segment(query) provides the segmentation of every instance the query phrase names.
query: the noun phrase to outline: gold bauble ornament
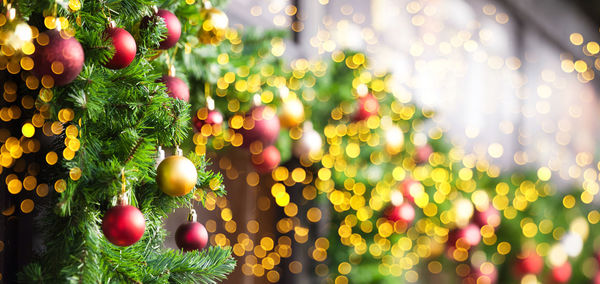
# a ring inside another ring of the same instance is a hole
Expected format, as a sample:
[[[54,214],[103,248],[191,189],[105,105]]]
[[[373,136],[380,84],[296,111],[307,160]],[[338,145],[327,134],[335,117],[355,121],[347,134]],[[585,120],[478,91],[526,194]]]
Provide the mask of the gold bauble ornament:
[[[195,165],[188,159],[179,155],[175,155],[166,158],[158,165],[156,179],[158,187],[166,194],[170,196],[182,196],[188,194],[195,187],[197,180],[197,171]]]
[[[226,34],[228,27],[229,21],[227,15],[222,11],[218,9],[211,6],[209,2],[205,2],[205,6],[200,13],[200,17],[203,21],[202,25],[198,33],[198,38],[201,43],[206,44],[211,44],[215,45],[219,43],[225,39]]]
[[[286,127],[289,128],[294,127],[299,125],[303,122],[305,118],[304,109],[302,102],[295,98],[283,102],[279,116],[280,123],[282,127]]]

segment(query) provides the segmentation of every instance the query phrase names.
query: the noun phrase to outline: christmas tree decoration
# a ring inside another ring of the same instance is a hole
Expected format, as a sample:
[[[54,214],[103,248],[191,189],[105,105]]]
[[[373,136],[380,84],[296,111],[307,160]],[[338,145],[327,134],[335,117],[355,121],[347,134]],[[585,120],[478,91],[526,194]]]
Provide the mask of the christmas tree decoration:
[[[534,274],[536,275],[540,274],[542,270],[544,265],[544,261],[542,257],[538,255],[535,251],[527,251],[517,257],[517,260],[515,264],[515,269],[518,275]]]
[[[204,6],[200,12],[200,17],[203,21],[202,26],[199,31],[197,36],[201,43],[206,44],[211,44],[215,45],[219,43],[224,40],[227,30],[229,22],[227,15],[222,11],[218,9],[213,7],[209,1],[204,1]]]
[[[102,222],[102,230],[106,238],[115,245],[124,247],[125,246],[129,246],[139,241],[143,236],[146,226],[145,218],[141,211],[137,208],[128,204],[127,200],[123,197],[120,197],[119,204],[116,206],[109,209],[104,215]]]
[[[157,168],[156,181],[159,188],[166,194],[170,196],[181,196],[186,195],[194,189],[196,185],[198,176],[196,167],[189,159],[183,156],[180,149],[177,148],[176,155],[170,156],[164,159]]]
[[[385,215],[386,219],[393,222],[401,222],[407,224],[411,224],[415,217],[415,212],[414,207],[409,203],[405,202],[398,206],[392,206],[386,210]]]
[[[468,246],[469,248],[477,246],[481,240],[481,236],[480,229],[477,225],[473,224],[469,224],[469,225],[463,228],[458,228],[453,230],[448,233],[448,239],[447,244],[451,247],[464,247],[464,245]]]
[[[399,153],[402,149],[404,144],[404,135],[401,129],[395,126],[393,126],[385,131],[385,148],[389,155],[395,155]]]
[[[243,145],[247,147],[256,142],[260,143],[264,148],[274,143],[279,135],[280,127],[279,119],[276,117],[275,112],[271,107],[265,106],[256,106],[245,116],[243,126],[239,131],[243,137]]]
[[[572,268],[571,264],[567,261],[560,265],[552,268],[551,271],[551,282],[554,283],[566,283],[570,280],[572,272]]]
[[[433,148],[428,144],[424,144],[426,145],[416,147],[415,152],[415,159],[416,163],[421,164],[426,163],[433,152]]]
[[[257,171],[262,174],[269,173],[278,166],[281,161],[281,156],[279,150],[275,146],[271,145],[262,150],[260,153],[252,156],[252,163]]]
[[[291,98],[287,97],[283,102],[280,108],[279,119],[280,123],[282,127],[289,128],[294,127],[299,125],[303,122],[305,118],[304,111],[304,107],[302,103],[299,99],[295,98]]]
[[[299,139],[294,142],[293,147],[293,152],[296,157],[300,158],[305,157],[309,157],[319,152],[322,148],[323,141],[319,133],[314,130],[311,122],[308,121],[303,124],[303,130],[302,135]]]
[[[165,50],[175,46],[177,43],[181,35],[181,24],[179,20],[176,15],[169,11],[163,9],[159,9],[156,14],[156,15],[164,20],[167,31],[164,39],[160,42],[159,49]]]
[[[45,85],[49,87],[54,86],[63,86],[72,82],[78,76],[82,69],[84,62],[84,52],[80,43],[74,38],[63,31],[53,30],[49,30],[39,35],[35,45],[35,52],[33,55],[34,66],[33,71],[42,82],[47,82]]]
[[[354,121],[361,121],[366,120],[370,117],[378,114],[379,108],[379,103],[377,99],[371,94],[366,94],[366,95],[359,97],[357,104],[357,109],[354,115]]]
[[[490,204],[487,209],[483,211],[479,211],[479,209],[478,209],[474,211],[473,220],[477,225],[482,226],[488,225],[494,227],[498,227],[500,224],[501,220],[501,216],[498,210],[496,209]]]
[[[207,245],[208,241],[208,233],[205,227],[201,223],[197,222],[197,215],[195,210],[191,208],[188,218],[188,222],[180,225],[177,229],[175,235],[175,240],[178,247],[184,251],[202,250]]]
[[[132,35],[127,31],[121,28],[117,28],[113,22],[111,22],[108,28],[104,32],[105,38],[111,41],[113,47],[115,52],[112,56],[109,61],[104,64],[107,68],[114,69],[121,69],[129,66],[135,57],[137,48],[136,43]]]
[[[170,97],[188,102],[190,97],[189,88],[185,82],[179,78],[169,74],[168,75],[164,75],[157,81],[164,83],[167,89],[167,93]]]

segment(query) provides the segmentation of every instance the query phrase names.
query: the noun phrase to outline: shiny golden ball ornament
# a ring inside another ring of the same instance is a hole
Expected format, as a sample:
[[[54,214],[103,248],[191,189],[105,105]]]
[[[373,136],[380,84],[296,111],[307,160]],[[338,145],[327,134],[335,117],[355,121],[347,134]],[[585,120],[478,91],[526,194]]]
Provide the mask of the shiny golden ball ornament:
[[[304,109],[303,105],[301,101],[295,98],[293,98],[283,102],[279,116],[280,123],[282,127],[291,128],[300,125],[304,121],[305,117]]]
[[[219,43],[225,39],[226,34],[228,27],[229,21],[227,15],[222,11],[214,7],[207,1],[204,6],[200,12],[200,17],[203,21],[202,25],[198,33],[198,37],[201,43],[206,44],[211,44],[215,45]]]
[[[175,155],[166,158],[158,165],[156,179],[158,187],[166,194],[170,196],[182,196],[187,194],[193,190],[197,181],[197,171],[195,165],[188,159],[180,155]]]

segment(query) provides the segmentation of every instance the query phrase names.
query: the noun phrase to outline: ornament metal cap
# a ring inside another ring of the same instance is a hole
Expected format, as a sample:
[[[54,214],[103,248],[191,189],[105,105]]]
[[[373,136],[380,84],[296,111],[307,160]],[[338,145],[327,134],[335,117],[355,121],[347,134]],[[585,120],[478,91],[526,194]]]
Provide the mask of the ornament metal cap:
[[[183,153],[181,149],[180,149],[178,145],[176,146],[175,155],[178,156],[183,156]]]
[[[188,216],[188,221],[191,222],[197,222],[197,214],[195,209],[191,208],[189,213]]]
[[[109,17],[106,19],[108,20],[107,27],[110,28],[115,28],[116,26],[116,22]]]
[[[161,146],[158,146],[157,152],[156,165],[157,166],[164,160],[166,156],[164,151]]]

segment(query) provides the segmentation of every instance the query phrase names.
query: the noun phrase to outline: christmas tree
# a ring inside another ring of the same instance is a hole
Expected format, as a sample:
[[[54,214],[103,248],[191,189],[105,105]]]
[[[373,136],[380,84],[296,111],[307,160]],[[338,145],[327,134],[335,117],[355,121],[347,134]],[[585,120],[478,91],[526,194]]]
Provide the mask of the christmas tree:
[[[12,194],[34,189],[40,197],[49,195],[46,208],[41,209],[38,228],[42,232],[43,246],[38,259],[24,268],[19,275],[21,282],[140,283],[212,283],[225,278],[236,266],[229,249],[213,246],[203,249],[209,239],[203,225],[192,220],[195,213],[190,209],[190,222],[183,224],[176,236],[183,251],[165,248],[163,242],[167,233],[162,227],[163,221],[172,210],[204,202],[206,191],[221,197],[225,194],[221,175],[207,170],[208,162],[204,157],[192,154],[184,158],[179,147],[190,132],[189,97],[186,83],[177,77],[175,63],[177,50],[196,48],[200,43],[197,33],[201,26],[210,24],[210,19],[199,14],[209,3],[188,4],[184,1],[12,1],[3,5],[1,74],[2,84],[10,96],[4,104],[18,111],[21,102],[24,111],[11,117],[3,135],[3,176],[8,178]],[[26,198],[20,203],[24,213],[32,212],[33,201]],[[161,146],[174,153],[165,159]],[[23,197],[15,194],[14,201]]]

